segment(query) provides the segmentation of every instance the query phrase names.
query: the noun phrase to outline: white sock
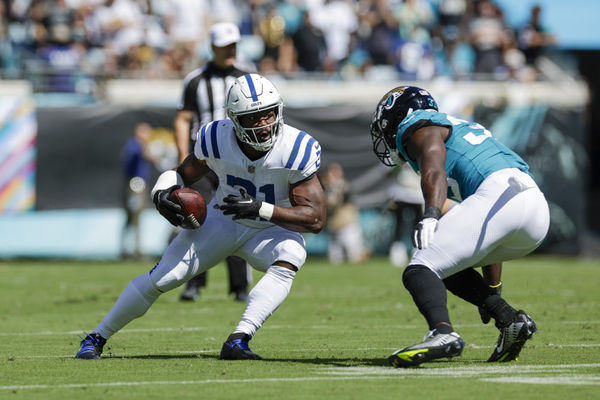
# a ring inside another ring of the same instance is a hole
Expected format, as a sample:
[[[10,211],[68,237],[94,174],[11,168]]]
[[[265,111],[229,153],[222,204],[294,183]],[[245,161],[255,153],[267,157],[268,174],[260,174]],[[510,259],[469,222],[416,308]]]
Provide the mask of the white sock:
[[[253,336],[271,314],[280,306],[287,296],[291,288],[296,272],[280,266],[273,265],[267,271],[250,292],[248,298],[248,304],[241,320],[233,333],[241,332]]]
[[[105,316],[100,324],[94,330],[94,332],[100,334],[103,338],[107,339],[134,319],[142,316],[162,293],[156,288],[150,278],[148,272],[133,279],[125,288],[111,309]]]

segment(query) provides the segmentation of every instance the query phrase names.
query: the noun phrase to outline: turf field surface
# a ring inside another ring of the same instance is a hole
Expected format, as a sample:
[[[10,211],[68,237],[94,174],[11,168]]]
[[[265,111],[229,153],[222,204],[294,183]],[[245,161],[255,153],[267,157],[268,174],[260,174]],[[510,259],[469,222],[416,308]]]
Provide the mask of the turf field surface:
[[[462,358],[431,363],[412,369],[389,368],[386,359],[394,350],[419,342],[428,329],[401,282],[402,269],[391,267],[383,257],[358,265],[333,266],[321,259],[310,258],[297,275],[290,295],[249,344],[265,361],[218,361],[221,344],[236,325],[245,306],[228,297],[224,265],[211,269],[208,286],[197,303],[179,303],[179,288],[162,296],[145,316],[132,322],[108,341],[102,361],[74,360],[82,331],[90,332],[107,312],[130,279],[150,269],[156,260],[135,262],[0,261],[0,399],[68,399],[72,398],[189,399],[371,399],[396,397],[421,399],[586,399],[599,398],[600,386],[600,261],[546,256],[536,256],[504,264],[503,295],[513,306],[526,310],[536,322],[539,330],[526,345],[518,362],[502,364],[485,363],[492,351],[499,331],[492,325],[481,325],[476,308],[449,294],[449,305],[452,322],[467,344]],[[255,282],[263,275],[255,271]]]

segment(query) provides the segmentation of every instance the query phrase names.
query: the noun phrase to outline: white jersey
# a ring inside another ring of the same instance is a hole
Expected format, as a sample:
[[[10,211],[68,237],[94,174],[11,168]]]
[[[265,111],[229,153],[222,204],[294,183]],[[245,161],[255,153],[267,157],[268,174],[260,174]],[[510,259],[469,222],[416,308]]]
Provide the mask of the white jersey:
[[[205,125],[200,129],[194,151],[195,156],[201,160],[205,160],[207,164],[219,177],[219,186],[213,201],[222,204],[224,198],[230,195],[239,195],[239,191],[242,187],[248,194],[258,199],[283,207],[290,207],[289,186],[306,179],[318,171],[320,164],[320,144],[305,132],[284,124],[274,145],[262,158],[252,161],[242,151],[237,142],[233,124],[230,120],[219,120]],[[261,228],[273,226],[275,224],[260,218],[254,220],[242,219],[235,221],[246,226]]]

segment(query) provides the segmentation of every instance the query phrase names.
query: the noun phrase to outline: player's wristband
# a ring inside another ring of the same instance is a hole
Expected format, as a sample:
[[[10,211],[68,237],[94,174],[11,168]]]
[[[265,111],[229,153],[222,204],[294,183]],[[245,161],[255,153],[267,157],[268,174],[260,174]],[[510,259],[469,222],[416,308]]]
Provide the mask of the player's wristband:
[[[151,198],[153,201],[154,196],[157,191],[167,189],[173,186],[177,185],[183,187],[183,178],[174,170],[169,170],[162,173],[158,178],[151,192]]]
[[[270,203],[263,201],[259,210],[259,216],[265,219],[270,221],[272,217],[274,210],[274,205]]]
[[[432,218],[439,219],[441,216],[441,211],[438,207],[434,206],[429,206],[425,208],[423,215],[423,219],[428,218]]]

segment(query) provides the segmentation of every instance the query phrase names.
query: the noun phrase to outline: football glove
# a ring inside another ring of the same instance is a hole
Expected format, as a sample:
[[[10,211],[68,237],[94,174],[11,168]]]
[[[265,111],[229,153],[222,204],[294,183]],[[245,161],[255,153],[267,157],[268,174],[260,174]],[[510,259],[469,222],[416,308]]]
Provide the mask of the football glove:
[[[240,195],[229,195],[222,200],[227,204],[222,205],[219,207],[223,212],[224,215],[233,215],[233,220],[242,219],[253,219],[259,216],[259,211],[263,202],[251,196],[243,189],[240,189]]]
[[[425,249],[432,243],[435,231],[436,231],[439,219],[441,215],[441,211],[438,207],[430,206],[424,209],[423,218],[415,227],[412,239],[414,247],[421,249]]]
[[[181,188],[177,184],[166,189],[160,190],[155,193],[153,200],[156,208],[162,216],[168,220],[172,225],[176,226],[180,226],[184,221],[184,217],[181,213],[182,210],[180,205],[175,203],[169,199],[171,193],[176,189]]]
[[[428,247],[431,243],[433,239],[435,231],[437,228],[438,220],[434,218],[425,218],[416,225],[413,234],[413,246],[419,249],[424,249]]]
[[[477,307],[483,324],[488,324],[491,318],[491,315],[481,307]],[[490,287],[494,292],[494,294],[499,295],[501,295],[502,286],[502,282],[497,286],[490,286]]]

